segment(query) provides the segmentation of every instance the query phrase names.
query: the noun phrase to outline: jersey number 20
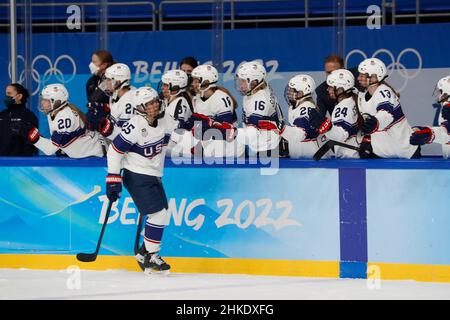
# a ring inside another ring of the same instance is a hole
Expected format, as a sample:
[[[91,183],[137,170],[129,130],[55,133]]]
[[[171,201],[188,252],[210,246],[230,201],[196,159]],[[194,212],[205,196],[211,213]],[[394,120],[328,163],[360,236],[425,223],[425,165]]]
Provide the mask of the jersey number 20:
[[[70,128],[71,124],[71,119],[69,118],[65,118],[67,119],[59,119],[58,122],[58,129],[63,130],[61,129]]]

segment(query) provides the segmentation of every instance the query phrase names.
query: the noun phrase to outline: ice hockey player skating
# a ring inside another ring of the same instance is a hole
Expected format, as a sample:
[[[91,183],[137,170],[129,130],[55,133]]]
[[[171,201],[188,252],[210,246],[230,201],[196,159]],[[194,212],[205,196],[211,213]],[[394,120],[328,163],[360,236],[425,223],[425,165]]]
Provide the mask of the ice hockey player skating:
[[[113,141],[109,148],[107,156],[108,160],[108,173],[106,181],[108,201],[114,202],[119,198],[122,190],[122,181],[129,192],[140,213],[147,216],[145,227],[144,242],[135,258],[144,265],[146,274],[155,273],[168,273],[170,266],[159,255],[168,205],[166,195],[161,181],[167,144],[170,136],[158,119],[160,115],[160,103],[157,92],[150,88],[141,88],[133,92],[137,114],[122,126],[122,131]],[[122,179],[121,170],[123,174]]]

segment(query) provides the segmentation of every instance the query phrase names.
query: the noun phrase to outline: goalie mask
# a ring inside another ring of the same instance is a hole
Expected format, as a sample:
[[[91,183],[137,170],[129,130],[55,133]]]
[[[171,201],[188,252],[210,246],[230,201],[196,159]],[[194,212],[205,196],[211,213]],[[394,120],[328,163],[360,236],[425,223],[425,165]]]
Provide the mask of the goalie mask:
[[[316,88],[315,80],[311,76],[304,74],[299,74],[290,79],[290,80],[286,86],[284,95],[288,105],[297,106],[298,102],[308,97],[312,97],[312,95]]]
[[[51,84],[44,87],[39,97],[39,110],[44,113],[48,114],[66,105],[68,100],[69,96],[67,89],[61,84]]]
[[[436,85],[433,95],[438,103],[441,103],[450,101],[450,76],[446,76],[446,77],[440,79]]]
[[[149,120],[153,120],[162,117],[163,113],[161,106],[160,100],[157,91],[150,87],[142,87],[138,89],[133,93],[133,100],[135,107],[137,113],[145,117]]]
[[[203,97],[205,92],[212,87],[216,87],[219,77],[217,69],[211,65],[200,65],[195,68],[192,72],[192,84],[194,89],[196,93],[200,93],[200,96]]]
[[[251,62],[246,62],[241,64],[238,68],[235,75],[235,87],[238,92],[242,95],[251,95],[253,91],[265,82],[266,75],[266,71],[263,65],[255,60]]]

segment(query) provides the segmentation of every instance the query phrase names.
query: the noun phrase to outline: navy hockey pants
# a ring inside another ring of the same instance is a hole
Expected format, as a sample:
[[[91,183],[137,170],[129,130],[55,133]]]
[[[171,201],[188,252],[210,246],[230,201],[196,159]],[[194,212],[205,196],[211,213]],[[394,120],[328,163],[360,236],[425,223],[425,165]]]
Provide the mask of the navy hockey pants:
[[[168,208],[168,204],[165,192],[160,177],[151,176],[137,173],[124,169],[123,180],[124,185],[129,192],[140,213],[144,215],[155,213]]]

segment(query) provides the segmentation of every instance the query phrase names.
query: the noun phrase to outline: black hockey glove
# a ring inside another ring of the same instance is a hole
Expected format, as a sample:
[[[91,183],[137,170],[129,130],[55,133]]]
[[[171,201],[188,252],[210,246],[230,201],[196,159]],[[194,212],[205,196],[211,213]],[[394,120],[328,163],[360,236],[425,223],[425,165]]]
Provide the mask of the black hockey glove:
[[[107,197],[109,201],[114,202],[119,198],[120,198],[122,190],[122,178],[120,174],[108,174],[106,178],[106,191]]]

